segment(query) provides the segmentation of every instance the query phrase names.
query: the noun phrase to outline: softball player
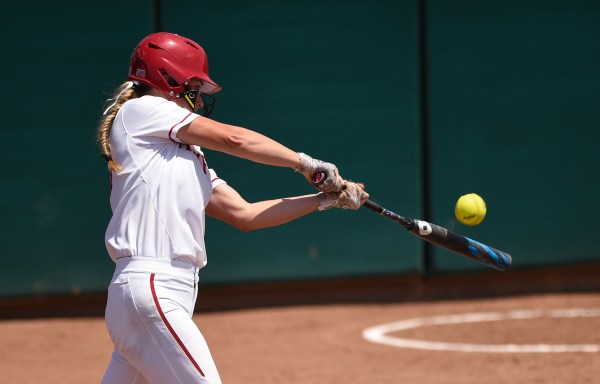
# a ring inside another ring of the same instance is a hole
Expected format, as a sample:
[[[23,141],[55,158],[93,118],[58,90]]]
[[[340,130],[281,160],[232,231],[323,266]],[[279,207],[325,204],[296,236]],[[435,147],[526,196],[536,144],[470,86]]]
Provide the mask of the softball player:
[[[294,151],[259,133],[240,127],[220,123],[208,118],[215,101],[210,95],[221,89],[209,76],[205,50],[192,40],[172,33],[156,33],[143,38],[131,56],[128,80],[116,90],[113,102],[105,111],[97,134],[102,153],[108,162],[111,178],[110,202],[113,213],[104,237],[108,252],[116,267],[109,289],[105,319],[115,349],[102,382],[112,384],[152,383],[161,384],[184,383],[221,383],[219,375],[204,338],[192,319],[197,293],[198,272],[207,262],[204,235],[205,213],[245,231],[283,224],[314,211],[332,208],[358,209],[368,196],[361,185],[343,180],[334,165]],[[295,169],[311,181],[317,172],[325,173],[326,179],[319,193],[282,199],[248,203],[210,168],[201,147],[220,151],[256,162]]]

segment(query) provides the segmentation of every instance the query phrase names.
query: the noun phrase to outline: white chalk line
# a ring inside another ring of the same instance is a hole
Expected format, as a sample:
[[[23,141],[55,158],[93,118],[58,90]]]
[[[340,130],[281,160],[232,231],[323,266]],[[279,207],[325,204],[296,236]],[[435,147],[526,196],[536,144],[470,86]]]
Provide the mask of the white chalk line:
[[[533,319],[545,317],[556,318],[600,317],[600,309],[590,309],[572,308],[547,311],[537,310],[517,310],[505,312],[494,312],[472,313],[416,318],[375,326],[365,329],[362,334],[364,338],[370,342],[403,348],[442,351],[498,353],[550,353],[583,352],[591,353],[600,352],[600,344],[566,344],[562,345],[552,344],[477,344],[436,342],[403,338],[386,335],[388,333],[428,326],[484,322],[523,319]]]

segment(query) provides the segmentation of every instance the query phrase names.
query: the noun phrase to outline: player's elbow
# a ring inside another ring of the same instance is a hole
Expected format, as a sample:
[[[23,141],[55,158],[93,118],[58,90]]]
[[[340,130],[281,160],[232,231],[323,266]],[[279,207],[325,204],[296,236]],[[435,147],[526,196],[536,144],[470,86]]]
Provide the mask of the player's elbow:
[[[239,210],[233,215],[229,217],[228,223],[235,228],[241,231],[246,232],[250,232],[259,228],[256,221],[254,216],[250,205],[249,205],[243,209]]]
[[[260,228],[262,227],[255,225],[254,221],[249,221],[239,220],[241,221],[237,221],[230,223],[233,227],[243,232],[250,232]]]
[[[250,225],[241,225],[236,228],[243,232],[250,232],[256,230],[257,228]]]

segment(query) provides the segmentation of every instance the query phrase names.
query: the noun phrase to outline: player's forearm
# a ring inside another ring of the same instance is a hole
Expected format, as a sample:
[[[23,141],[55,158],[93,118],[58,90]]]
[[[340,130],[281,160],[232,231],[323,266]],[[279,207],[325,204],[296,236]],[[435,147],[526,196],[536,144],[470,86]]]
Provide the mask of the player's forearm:
[[[219,151],[260,163],[296,169],[299,164],[299,154],[274,140],[257,132],[241,127],[221,123],[202,117],[197,117],[190,125],[179,130],[177,137],[185,143],[198,145],[204,148]]]
[[[320,204],[318,196],[314,194],[309,195],[279,199],[263,201],[250,204],[244,216],[244,220],[241,220],[238,226],[242,230],[247,231],[276,226],[287,223],[317,210]]]
[[[259,133],[243,128],[235,127],[232,131],[230,135],[219,150],[240,157],[260,163],[277,166],[288,167],[294,169],[298,167],[299,163],[299,154],[279,143]]]

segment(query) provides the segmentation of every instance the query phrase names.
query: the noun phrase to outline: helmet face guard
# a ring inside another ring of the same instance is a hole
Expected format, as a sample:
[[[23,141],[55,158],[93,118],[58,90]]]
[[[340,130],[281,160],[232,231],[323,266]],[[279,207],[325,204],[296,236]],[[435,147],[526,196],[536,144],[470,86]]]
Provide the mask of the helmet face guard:
[[[216,99],[208,94],[204,94],[199,90],[191,90],[189,87],[189,83],[185,81],[184,85],[185,91],[177,94],[175,98],[183,98],[194,112],[199,114],[205,117],[209,117],[213,110],[216,104]]]
[[[202,47],[190,39],[172,33],[161,32],[148,35],[137,45],[131,57],[128,79],[144,83],[162,91],[172,100],[183,97],[195,112],[199,107],[204,109],[204,115],[211,112],[215,105],[214,100],[203,100],[206,96],[219,91],[221,87],[210,78],[208,72],[208,62],[206,54]],[[189,83],[195,78],[202,80],[202,85],[198,91],[189,89]]]

